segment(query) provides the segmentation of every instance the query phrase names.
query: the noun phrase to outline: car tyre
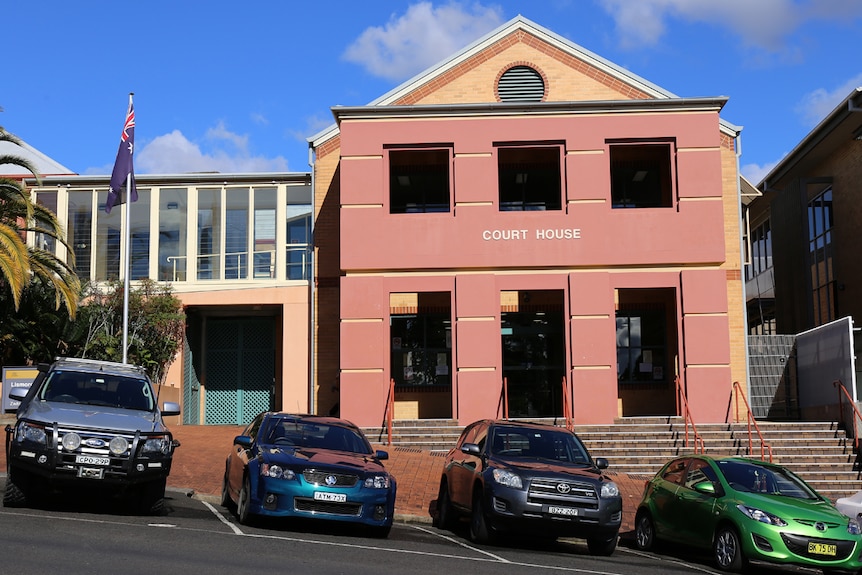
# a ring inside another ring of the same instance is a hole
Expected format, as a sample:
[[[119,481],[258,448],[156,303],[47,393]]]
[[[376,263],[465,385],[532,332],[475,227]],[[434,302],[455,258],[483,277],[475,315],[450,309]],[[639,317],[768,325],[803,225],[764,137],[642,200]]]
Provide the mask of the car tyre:
[[[602,538],[588,538],[587,541],[588,550],[591,555],[602,556],[608,556],[612,555],[616,548],[618,539],[618,534],[613,534],[615,535],[608,539]]]
[[[453,511],[448,490],[448,485],[444,478],[441,482],[437,499],[437,503],[436,514],[433,521],[434,526],[440,529],[448,529],[452,526]]]
[[[22,507],[27,505],[28,501],[27,493],[19,485],[21,478],[22,472],[10,467],[6,479],[3,501],[4,507]]]
[[[132,495],[133,499],[131,503],[134,507],[137,515],[160,515],[164,512],[165,500],[166,478],[140,485]]]
[[[713,545],[714,557],[720,570],[732,572],[740,572],[747,566],[747,561],[744,557],[739,536],[736,530],[732,527],[724,525],[720,527],[716,534]]]
[[[493,539],[493,533],[488,524],[483,493],[481,489],[476,489],[473,495],[472,509],[469,533],[471,541],[482,544],[492,543]]]
[[[227,470],[223,478],[221,494],[220,505],[225,508],[230,509],[234,508],[234,503],[230,496],[228,476]]]
[[[649,512],[643,511],[637,515],[635,523],[635,540],[637,548],[643,551],[651,551],[655,546],[655,527]]]
[[[247,474],[244,478],[242,487],[239,494],[237,508],[237,516],[240,524],[249,525],[252,519],[252,515],[250,511],[250,480]]]

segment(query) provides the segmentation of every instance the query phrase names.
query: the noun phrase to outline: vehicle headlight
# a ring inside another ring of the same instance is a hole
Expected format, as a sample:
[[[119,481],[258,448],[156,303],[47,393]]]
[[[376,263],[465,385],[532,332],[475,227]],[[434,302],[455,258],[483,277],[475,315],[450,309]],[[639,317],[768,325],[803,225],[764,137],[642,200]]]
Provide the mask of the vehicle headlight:
[[[47,437],[44,426],[39,425],[26,422],[21,422],[18,427],[17,438],[18,442],[28,441],[44,445],[42,446],[47,446]]]
[[[281,466],[273,464],[272,465],[263,463],[260,467],[260,476],[281,479],[285,479],[290,480],[295,479],[296,476],[294,471],[290,469],[283,469]]]
[[[510,471],[501,469],[494,469],[492,473],[494,481],[502,485],[513,488],[520,489],[524,487],[520,476]]]
[[[859,522],[855,519],[851,519],[848,523],[847,528],[848,533],[855,535],[862,534],[862,527]]]
[[[161,453],[166,455],[170,453],[171,447],[171,442],[166,437],[162,436],[163,437],[154,437],[146,439],[142,448],[142,453]]]
[[[786,526],[787,522],[780,518],[772,514],[759,509],[740,504],[737,507],[744,515],[756,521],[777,526]]]
[[[390,485],[390,479],[388,475],[374,475],[376,476],[369,477],[365,479],[364,486],[365,488],[382,489],[388,489]]]
[[[81,442],[81,437],[77,433],[71,432],[65,434],[62,439],[61,443],[63,448],[68,451],[75,451],[80,446]]]
[[[609,481],[602,484],[601,489],[600,498],[610,498],[619,496],[620,492],[618,487],[616,483],[612,481]]]
[[[128,450],[129,444],[128,440],[121,436],[117,436],[112,439],[109,444],[109,449],[112,454],[119,456],[124,454]]]

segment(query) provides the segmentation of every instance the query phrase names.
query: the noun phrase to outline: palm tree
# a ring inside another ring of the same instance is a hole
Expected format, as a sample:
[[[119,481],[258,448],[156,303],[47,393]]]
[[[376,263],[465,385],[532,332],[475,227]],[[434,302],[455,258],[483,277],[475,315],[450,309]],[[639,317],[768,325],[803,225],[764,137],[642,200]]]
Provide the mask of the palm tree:
[[[73,267],[74,255],[67,242],[64,230],[53,212],[33,201],[22,180],[0,176],[0,285],[5,283],[11,292],[15,308],[19,307],[22,294],[31,281],[38,281],[54,289],[56,310],[64,303],[71,319],[75,317],[81,286]],[[53,238],[65,246],[71,261],[67,262],[58,258],[51,252],[36,246],[28,246],[25,240],[27,232],[32,232]],[[0,165],[14,165],[26,169],[40,182],[36,167],[25,158],[9,154],[0,154]],[[21,141],[0,126],[0,142],[8,142],[21,147]]]

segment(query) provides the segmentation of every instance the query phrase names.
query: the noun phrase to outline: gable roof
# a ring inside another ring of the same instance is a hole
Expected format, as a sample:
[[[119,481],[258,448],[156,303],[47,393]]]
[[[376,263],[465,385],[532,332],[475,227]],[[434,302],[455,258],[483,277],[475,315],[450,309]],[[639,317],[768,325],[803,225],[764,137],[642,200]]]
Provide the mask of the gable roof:
[[[70,175],[76,173],[57,162],[48,156],[23,141],[20,146],[8,141],[0,141],[0,156],[14,156],[25,159],[34,165],[40,176],[55,175]],[[0,176],[6,176],[17,178],[24,176],[32,178],[32,174],[27,170],[19,166],[11,164],[0,164]]]
[[[420,73],[371,102],[368,106],[385,106],[394,105],[400,100],[420,87],[426,85],[514,33],[523,32],[539,39],[589,66],[602,72],[621,83],[651,99],[678,99],[676,95],[609,61],[573,42],[560,36],[522,16],[518,16],[482,37],[446,59]],[[315,148],[340,132],[336,123],[307,139],[310,147]],[[721,120],[722,130],[735,137],[742,128]]]

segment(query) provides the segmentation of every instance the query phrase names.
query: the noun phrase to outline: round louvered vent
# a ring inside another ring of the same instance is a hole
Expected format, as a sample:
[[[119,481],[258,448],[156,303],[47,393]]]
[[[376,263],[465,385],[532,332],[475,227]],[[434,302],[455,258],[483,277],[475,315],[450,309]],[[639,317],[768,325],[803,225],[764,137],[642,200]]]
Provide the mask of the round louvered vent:
[[[541,74],[531,67],[522,65],[512,67],[502,74],[497,84],[497,93],[501,102],[539,102],[544,99],[545,85]]]

